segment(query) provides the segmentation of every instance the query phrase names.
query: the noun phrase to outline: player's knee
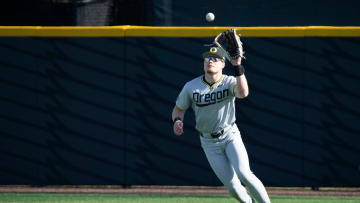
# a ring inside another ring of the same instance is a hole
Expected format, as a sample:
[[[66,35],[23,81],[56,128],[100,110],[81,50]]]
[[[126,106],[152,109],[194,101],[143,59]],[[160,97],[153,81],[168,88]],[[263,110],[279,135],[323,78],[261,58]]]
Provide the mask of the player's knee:
[[[244,183],[246,185],[248,184],[254,175],[252,171],[248,170],[244,171],[241,171],[240,174],[238,174],[240,181]]]

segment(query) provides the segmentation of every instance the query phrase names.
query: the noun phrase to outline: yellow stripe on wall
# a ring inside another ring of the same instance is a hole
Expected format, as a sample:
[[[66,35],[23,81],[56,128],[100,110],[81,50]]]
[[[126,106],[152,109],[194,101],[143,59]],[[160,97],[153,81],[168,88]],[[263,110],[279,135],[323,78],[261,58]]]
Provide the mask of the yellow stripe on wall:
[[[5,37],[122,37],[126,36],[131,37],[213,37],[226,30],[231,28],[238,29],[238,33],[245,37],[360,37],[360,27],[343,27],[321,26],[288,27],[162,27],[140,26],[121,26],[87,27],[52,27],[30,26],[0,26],[0,36]]]
[[[0,36],[15,37],[124,37],[126,26],[112,27],[52,27],[30,26],[0,26]]]

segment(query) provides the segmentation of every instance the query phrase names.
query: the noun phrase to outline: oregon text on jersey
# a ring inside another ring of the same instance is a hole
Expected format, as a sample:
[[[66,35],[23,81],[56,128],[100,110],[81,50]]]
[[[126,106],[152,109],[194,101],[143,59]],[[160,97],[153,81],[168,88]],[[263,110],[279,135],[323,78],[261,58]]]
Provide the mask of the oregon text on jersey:
[[[229,89],[226,89],[206,94],[201,94],[198,92],[193,92],[193,100],[196,104],[196,106],[201,107],[207,106],[210,105],[224,101],[229,95]]]

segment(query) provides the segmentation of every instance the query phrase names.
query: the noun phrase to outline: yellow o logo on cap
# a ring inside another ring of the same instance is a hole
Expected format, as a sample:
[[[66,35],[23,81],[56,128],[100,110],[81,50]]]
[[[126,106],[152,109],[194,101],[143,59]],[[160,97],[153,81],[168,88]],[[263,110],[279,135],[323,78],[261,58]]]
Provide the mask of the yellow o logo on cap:
[[[212,53],[216,53],[217,52],[217,48],[214,47],[210,49],[211,54]]]

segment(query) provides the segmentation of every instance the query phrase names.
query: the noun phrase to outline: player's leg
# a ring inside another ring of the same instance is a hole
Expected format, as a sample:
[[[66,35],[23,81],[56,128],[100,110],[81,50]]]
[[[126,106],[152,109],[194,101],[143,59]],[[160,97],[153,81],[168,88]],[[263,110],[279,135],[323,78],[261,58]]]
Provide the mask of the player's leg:
[[[247,203],[251,203],[251,198],[248,194],[246,190],[241,184],[228,159],[222,150],[215,147],[203,148],[205,153],[211,167],[215,173],[216,175],[228,190],[231,196],[232,196],[241,202]]]
[[[270,200],[264,186],[260,180],[256,177],[250,169],[248,157],[247,152],[243,143],[239,130],[235,126],[235,130],[232,129],[233,136],[232,137],[231,142],[229,142],[226,148],[226,153],[236,172],[241,181],[248,187],[250,193],[258,202],[263,203],[270,203]]]

